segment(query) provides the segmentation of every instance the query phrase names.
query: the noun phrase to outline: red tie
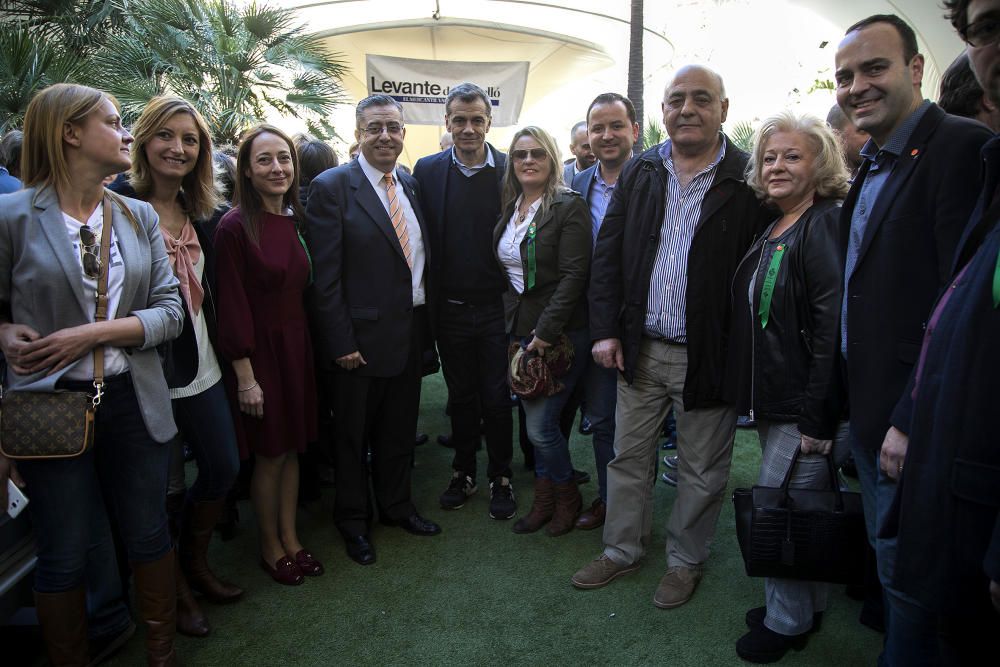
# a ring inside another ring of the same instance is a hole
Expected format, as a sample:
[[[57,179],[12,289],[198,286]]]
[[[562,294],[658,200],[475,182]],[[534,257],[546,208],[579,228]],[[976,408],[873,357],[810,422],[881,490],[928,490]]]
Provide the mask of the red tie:
[[[386,183],[389,205],[389,215],[399,243],[409,267],[412,271],[413,263],[406,224],[401,205],[398,198],[393,178],[391,172],[384,175]]]

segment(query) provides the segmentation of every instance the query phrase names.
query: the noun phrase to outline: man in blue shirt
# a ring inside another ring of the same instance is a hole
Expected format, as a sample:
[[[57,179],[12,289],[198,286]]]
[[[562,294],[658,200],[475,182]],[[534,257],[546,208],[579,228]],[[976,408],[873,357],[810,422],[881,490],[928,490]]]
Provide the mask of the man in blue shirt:
[[[851,447],[862,487],[869,538],[875,549],[888,612],[884,663],[890,665],[922,664],[935,655],[934,618],[913,599],[892,587],[896,540],[876,537],[896,489],[892,477],[879,471],[879,450],[894,474],[901,470],[906,440],[889,418],[915,364],[926,319],[938,290],[948,278],[957,243],[981,185],[979,151],[991,133],[981,124],[951,116],[921,96],[924,61],[911,28],[895,15],[875,15],[849,28],[836,53],[837,101],[850,121],[872,136],[861,151],[863,161],[842,209],[842,238],[845,261],[845,283],[841,330],[850,399]]]
[[[609,203],[619,176],[632,155],[632,150],[640,131],[633,104],[628,98],[616,93],[605,93],[597,97],[590,105],[587,115],[587,127],[591,149],[599,162],[580,173],[572,180],[572,188],[581,193],[587,201],[590,209],[595,243]],[[607,497],[607,465],[614,456],[615,410],[618,372],[613,368],[605,368],[592,360],[584,378],[587,413],[592,426],[594,455],[599,485],[599,497],[577,519],[576,528],[591,529],[604,525]]]

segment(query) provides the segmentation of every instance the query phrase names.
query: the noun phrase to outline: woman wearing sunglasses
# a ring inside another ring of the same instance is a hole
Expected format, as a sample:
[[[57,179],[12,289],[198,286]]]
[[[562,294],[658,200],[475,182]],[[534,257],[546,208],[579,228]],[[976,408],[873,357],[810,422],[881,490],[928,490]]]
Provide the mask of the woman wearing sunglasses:
[[[534,500],[530,512],[513,525],[514,533],[534,533],[547,523],[546,533],[555,537],[571,530],[583,502],[574,480],[567,442],[559,427],[560,414],[586,364],[590,341],[587,329],[585,289],[588,277],[592,242],[590,215],[584,199],[564,186],[558,152],[551,136],[540,128],[529,126],[517,131],[511,144],[502,189],[503,213],[493,233],[498,259],[508,279],[508,289],[504,296],[507,332],[523,346],[525,353],[543,356],[557,344],[572,349],[575,358],[566,374],[558,380],[562,389],[551,395],[522,400],[529,437],[535,448]]]
[[[242,455],[255,455],[251,494],[258,526],[262,567],[278,584],[295,585],[303,583],[305,576],[321,576],[324,567],[300,544],[296,527],[299,475],[298,454],[305,451],[307,443],[316,439],[317,421],[315,377],[311,342],[303,303],[304,291],[311,280],[311,261],[299,228],[304,213],[299,199],[297,155],[291,139],[274,126],[261,125],[245,133],[237,157],[236,206],[220,221],[215,238],[218,260],[220,350],[233,371],[227,377],[231,403],[237,412],[236,427]]]
[[[177,434],[169,406],[169,395],[156,347],[181,333],[183,309],[153,208],[108,192],[103,179],[130,168],[129,146],[134,139],[122,126],[116,102],[101,91],[77,85],[56,84],[35,95],[25,115],[22,168],[25,190],[0,197],[0,347],[8,361],[4,383],[6,392],[69,390],[94,393],[94,348],[103,346],[104,391],[97,412],[93,447],[75,458],[22,460],[17,467],[0,455],[0,501],[5,502],[7,477],[25,484],[38,548],[35,576],[36,608],[52,664],[89,664],[84,583],[87,557],[114,558],[105,502],[113,509],[134,577],[139,611],[147,627],[146,644],[149,665],[174,665],[174,560],[165,507],[169,442]],[[95,322],[95,295],[101,272],[107,273],[108,320]],[[110,233],[109,262],[101,262],[101,240]]]
[[[215,256],[204,226],[221,213],[213,170],[213,148],[208,126],[198,111],[182,98],[163,96],[151,99],[134,125],[133,164],[128,179],[112,190],[150,203],[156,211],[171,267],[179,280],[186,316],[182,334],[165,348],[165,370],[179,434],[172,445],[167,504],[174,538],[179,540],[177,583],[177,630],[188,636],[206,636],[211,628],[192,594],[191,587],[215,604],[234,602],[244,594],[240,588],[217,578],[208,566],[207,555],[211,536],[239,467],[237,444],[216,352],[216,326],[214,290]],[[199,474],[188,491],[185,484],[183,447],[186,443],[194,452]]]

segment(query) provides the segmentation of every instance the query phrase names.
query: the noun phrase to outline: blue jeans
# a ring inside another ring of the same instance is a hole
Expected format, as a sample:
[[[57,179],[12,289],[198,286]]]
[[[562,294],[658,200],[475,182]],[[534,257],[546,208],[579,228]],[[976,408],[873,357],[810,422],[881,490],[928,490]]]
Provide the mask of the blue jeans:
[[[617,386],[618,370],[605,368],[596,363],[590,355],[590,350],[585,350],[588,360],[586,373],[583,379],[585,386],[586,414],[592,425],[592,443],[598,480],[599,495],[602,501],[607,502],[607,465],[614,457],[615,415],[617,400]]]
[[[880,470],[878,452],[864,446],[852,432],[850,442],[861,488],[868,540],[875,550],[879,576],[884,589],[886,613],[886,634],[883,652],[878,663],[884,667],[932,665],[940,664],[937,636],[937,617],[908,596],[892,587],[897,546],[896,539],[876,537],[891,505],[897,485]]]
[[[574,360],[567,374],[558,380],[564,385],[561,390],[552,396],[542,397],[521,401],[525,412],[527,432],[530,440],[534,446],[536,463],[535,472],[537,477],[551,480],[556,483],[566,483],[574,477],[567,440],[560,431],[560,415],[576,384],[584,374],[590,354],[590,343],[587,329],[564,332],[574,349]]]
[[[165,505],[169,448],[152,440],[146,428],[128,373],[108,379],[97,415],[94,444],[88,452],[73,459],[20,461],[17,467],[28,485],[29,507],[36,536],[38,559],[35,575],[35,589],[46,594],[73,590],[83,585],[91,572],[88,568],[88,554],[114,564],[114,552],[105,503],[113,514],[121,533],[129,561],[152,562],[164,557],[171,549]],[[101,568],[101,576],[109,576],[117,583],[117,574],[106,567]],[[66,383],[65,387],[78,390],[87,387],[89,383]]]
[[[179,431],[179,437],[190,446],[195,455],[199,475],[188,491],[191,500],[197,502],[218,500],[225,497],[239,472],[239,457],[237,443],[229,405],[221,380],[201,393],[190,397],[171,400],[173,412]]]

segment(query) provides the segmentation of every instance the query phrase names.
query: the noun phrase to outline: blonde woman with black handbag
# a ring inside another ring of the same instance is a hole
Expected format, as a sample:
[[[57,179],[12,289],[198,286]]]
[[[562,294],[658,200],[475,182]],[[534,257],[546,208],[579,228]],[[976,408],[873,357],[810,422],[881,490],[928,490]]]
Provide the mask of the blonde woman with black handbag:
[[[36,94],[25,115],[22,168],[25,190],[0,197],[0,346],[6,358],[0,488],[5,487],[8,476],[25,485],[39,552],[35,576],[36,606],[50,660],[54,665],[89,664],[84,583],[88,548],[111,540],[104,502],[112,506],[134,574],[138,609],[147,629],[146,644],[149,665],[172,665],[177,662],[173,646],[175,618],[174,561],[165,508],[169,442],[176,432],[168,392],[156,346],[179,335],[183,320],[182,305],[153,210],[150,205],[109,193],[102,185],[106,177],[128,170],[132,137],[123,126],[115,100],[99,90],[72,84],[56,84]],[[43,427],[15,430],[13,406],[45,400],[57,389],[92,396],[96,413],[90,446],[72,455],[51,456],[31,438]]]

